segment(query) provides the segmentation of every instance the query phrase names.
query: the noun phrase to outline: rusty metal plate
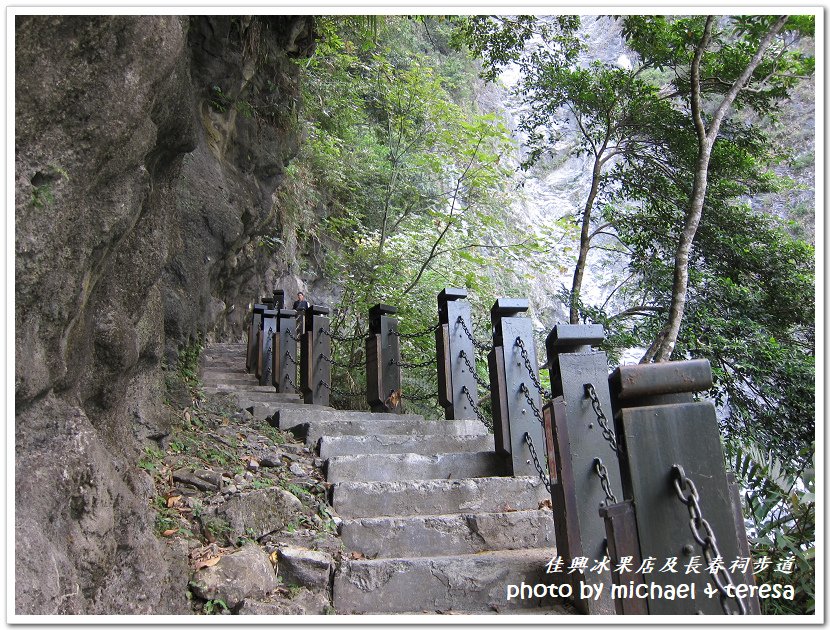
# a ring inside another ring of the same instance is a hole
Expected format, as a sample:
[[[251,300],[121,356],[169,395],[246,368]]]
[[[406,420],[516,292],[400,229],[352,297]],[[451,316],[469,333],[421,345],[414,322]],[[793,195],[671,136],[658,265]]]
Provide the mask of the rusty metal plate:
[[[689,509],[677,498],[670,471],[675,464],[680,464],[698,489],[702,515],[710,524],[716,536],[719,549],[727,565],[741,554],[737,536],[714,406],[709,401],[622,409],[621,414],[622,437],[628,460],[631,493],[636,505],[636,515],[642,556],[657,558],[655,572],[645,575],[645,583],[666,586],[695,585],[696,599],[651,599],[648,603],[650,614],[723,614],[719,596],[709,598],[703,591],[711,583],[701,548],[691,535]],[[657,571],[668,558],[677,558],[678,573]],[[693,556],[697,556],[701,563],[700,573],[684,573]]]

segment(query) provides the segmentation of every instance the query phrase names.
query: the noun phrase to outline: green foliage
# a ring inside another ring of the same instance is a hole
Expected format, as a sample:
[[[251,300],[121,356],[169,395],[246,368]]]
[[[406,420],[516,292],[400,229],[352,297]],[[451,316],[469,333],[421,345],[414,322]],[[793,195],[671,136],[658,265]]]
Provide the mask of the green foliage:
[[[801,469],[793,471],[790,466],[756,443],[731,442],[728,446],[730,464],[745,489],[745,513],[747,518],[748,532],[754,558],[768,557],[770,566],[755,576],[758,583],[789,584],[793,586],[796,594],[794,601],[771,599],[761,600],[763,614],[812,614],[815,610],[815,490],[814,445],[806,448],[801,459],[810,462]]]
[[[446,286],[467,287],[476,306],[488,308],[502,288],[522,286],[505,261],[540,257],[545,253],[537,236],[518,235],[505,223],[503,209],[508,202],[506,157],[513,151],[506,128],[496,115],[479,113],[469,102],[477,71],[467,56],[452,49],[453,21],[447,18],[386,18],[370,40],[343,20],[327,19],[314,57],[303,63],[305,110],[308,139],[295,174],[303,179],[303,199],[313,198],[316,206],[327,210],[322,230],[340,246],[327,250],[325,275],[341,287],[340,299],[333,306],[333,332],[347,336],[362,336],[367,328],[367,309],[380,301],[397,306],[403,332],[428,330],[435,322],[435,295]],[[358,406],[366,378],[362,370],[362,341],[334,344],[335,361],[350,368],[337,367],[333,378],[338,390],[356,396],[334,395],[335,404]],[[404,401],[428,415],[438,415],[437,406],[410,401],[436,391],[434,369],[405,369]],[[422,363],[434,357],[434,342],[431,336],[402,342],[403,362]]]
[[[228,611],[229,609],[226,603],[221,599],[214,599],[206,601],[203,605],[202,612],[207,615],[221,614],[222,611]]]
[[[201,340],[197,339],[191,341],[186,345],[179,349],[177,364],[177,374],[189,387],[197,387],[202,383],[198,377],[199,365],[199,360],[204,346]]]

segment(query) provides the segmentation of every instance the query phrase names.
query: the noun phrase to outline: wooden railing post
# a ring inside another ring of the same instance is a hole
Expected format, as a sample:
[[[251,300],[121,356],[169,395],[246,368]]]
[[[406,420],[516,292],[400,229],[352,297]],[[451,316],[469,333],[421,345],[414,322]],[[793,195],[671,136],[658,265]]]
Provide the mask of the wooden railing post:
[[[545,442],[541,421],[542,406],[540,393],[534,383],[539,381],[531,319],[516,316],[529,310],[529,302],[525,299],[511,299],[499,298],[491,309],[491,318],[493,330],[493,347],[488,356],[488,360],[493,408],[494,434],[496,451],[506,453],[508,466],[514,476],[537,475],[526,436],[530,439],[541,458]]]
[[[470,304],[466,301],[467,293],[465,289],[446,288],[438,294],[438,314],[440,326],[436,330],[436,353],[439,385],[438,392],[439,403],[445,408],[445,416],[447,420],[477,419],[475,409],[478,404],[478,395],[475,376],[475,355],[473,341],[471,334],[472,324]]]
[[[273,360],[273,378],[272,383],[275,387],[277,392],[297,394],[296,380],[297,376],[297,337],[295,333],[295,322],[296,312],[292,309],[280,309],[277,313],[277,324],[275,328],[275,350]]]
[[[551,489],[558,555],[568,563],[575,557],[588,557],[592,563],[600,561],[606,554],[605,546],[606,536],[605,522],[598,513],[598,508],[623,498],[618,460],[613,439],[611,403],[607,382],[607,354],[591,349],[605,339],[602,326],[561,324],[554,327],[546,342],[553,402],[547,412],[552,420],[553,451],[555,461]],[[602,596],[597,599],[574,599],[574,605],[588,614],[614,614],[615,607],[610,595],[612,581],[610,573],[586,573],[582,575],[574,574],[570,578],[592,585],[602,585]],[[597,414],[597,408],[605,414],[607,431]],[[587,395],[589,385],[594,397]],[[605,475],[607,487],[602,480],[601,474]],[[609,499],[606,489],[616,500]]]
[[[695,360],[622,366],[612,373],[610,380],[620,452],[620,465],[625,498],[633,501],[641,557],[676,558],[681,568],[677,573],[656,570],[642,577],[648,586],[696,588],[697,598],[655,598],[648,601],[649,614],[723,614],[744,611],[749,614],[761,614],[757,597],[734,598],[706,595],[706,589],[716,589],[702,545],[695,540],[698,536],[717,545],[708,549],[709,555],[722,557],[724,570],[717,573],[723,584],[754,585],[751,572],[730,573],[729,564],[738,557],[749,557],[746,534],[726,471],[715,409],[711,401],[694,401],[692,393],[709,389],[713,383],[708,360]],[[697,495],[695,509],[700,516],[690,520],[692,486]],[[682,569],[696,558],[702,567],[699,573]],[[697,523],[693,534],[690,523]]]
[[[330,323],[328,315],[330,311],[327,307],[312,305],[304,311],[305,323],[305,331],[301,337],[300,372],[300,386],[303,397],[305,403],[328,406],[331,386],[331,340],[328,334]]]
[[[402,413],[401,392],[400,344],[397,334],[398,323],[396,318],[389,317],[397,312],[397,308],[382,304],[377,304],[369,309],[369,332],[366,341],[367,402],[373,412],[381,412]]]
[[[251,321],[249,322],[248,331],[246,362],[246,371],[250,373],[252,372],[256,373],[257,369],[258,355],[258,335],[261,324],[262,313],[267,309],[266,305],[262,303],[255,303],[252,308]]]

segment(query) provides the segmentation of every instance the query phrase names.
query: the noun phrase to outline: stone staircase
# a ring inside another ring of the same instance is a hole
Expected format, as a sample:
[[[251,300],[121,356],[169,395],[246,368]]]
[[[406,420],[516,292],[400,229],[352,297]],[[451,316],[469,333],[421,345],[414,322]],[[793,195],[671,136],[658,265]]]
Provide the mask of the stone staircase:
[[[203,355],[203,381],[208,391],[234,393],[240,406],[284,431],[291,431],[319,453],[328,482],[332,484],[331,504],[342,520],[340,535],[346,551],[333,579],[333,606],[338,614],[398,613],[511,614],[557,614],[574,612],[555,599],[506,600],[507,585],[550,583],[552,576],[545,573],[545,564],[555,553],[554,529],[547,491],[537,477],[505,477],[502,458],[494,452],[493,437],[479,420],[429,421],[420,416],[344,411],[302,403],[299,397],[256,385],[254,377],[244,371],[245,351],[244,344],[214,344]]]

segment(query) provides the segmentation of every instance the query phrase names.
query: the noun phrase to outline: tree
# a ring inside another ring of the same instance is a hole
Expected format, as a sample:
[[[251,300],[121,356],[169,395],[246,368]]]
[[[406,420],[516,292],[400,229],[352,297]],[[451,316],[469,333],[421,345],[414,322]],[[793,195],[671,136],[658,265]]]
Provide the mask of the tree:
[[[809,19],[780,16],[746,16],[719,20],[712,16],[676,19],[646,16],[632,16],[624,20],[624,32],[628,44],[641,56],[643,63],[672,68],[675,76],[673,83],[677,95],[683,98],[695,130],[697,145],[693,184],[675,254],[672,295],[666,324],[643,356],[642,362],[667,361],[674,351],[686,304],[689,276],[689,257],[702,214],[707,191],[710,160],[723,123],[735,107],[749,107],[766,114],[775,108],[775,100],[785,95],[799,75],[812,69],[812,61],[790,49],[798,36],[811,27]]]

